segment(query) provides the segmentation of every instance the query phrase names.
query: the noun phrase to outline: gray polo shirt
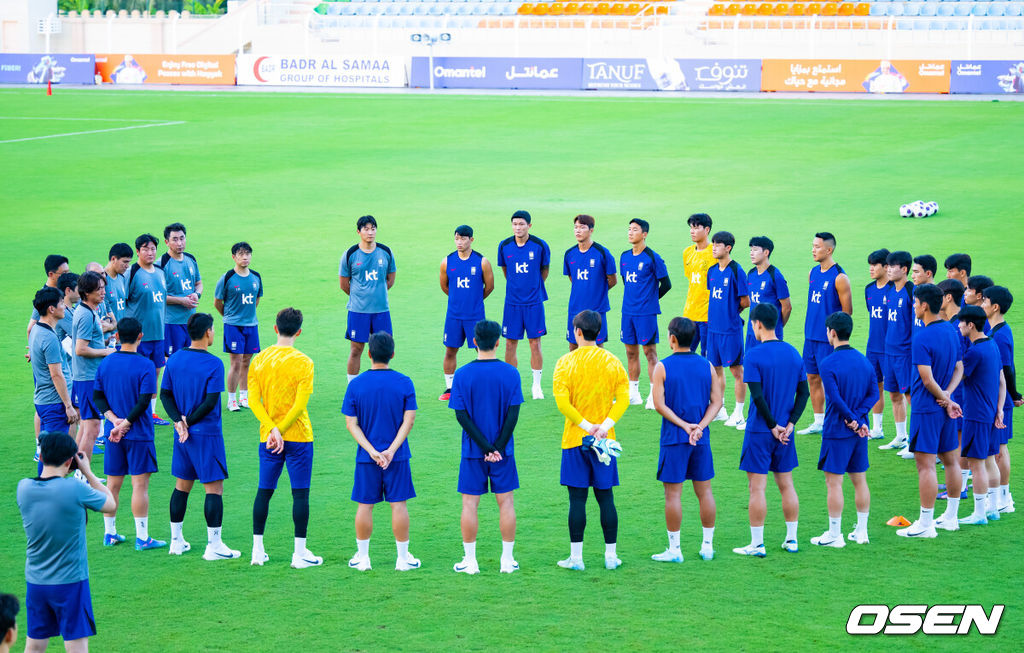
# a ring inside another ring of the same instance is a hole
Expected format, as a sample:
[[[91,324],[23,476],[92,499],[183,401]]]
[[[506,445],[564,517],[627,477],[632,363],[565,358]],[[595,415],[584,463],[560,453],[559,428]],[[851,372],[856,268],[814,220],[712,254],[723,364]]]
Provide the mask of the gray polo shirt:
[[[341,259],[339,269],[339,276],[350,278],[350,290],[347,308],[350,312],[365,313],[381,313],[389,310],[387,283],[387,276],[396,271],[395,261],[390,249],[378,242],[370,253],[363,252],[357,245],[349,249]]]
[[[57,336],[52,328],[43,323],[39,322],[33,326],[29,336],[29,347],[34,384],[34,404],[41,406],[63,403],[55,388],[48,368],[49,364],[63,364],[64,354]]]
[[[71,331],[73,342],[73,353],[78,339],[88,341],[88,346],[95,349],[105,349],[104,335],[99,315],[83,303],[76,308]],[[102,358],[90,358],[73,354],[72,359],[72,381],[93,381]]]

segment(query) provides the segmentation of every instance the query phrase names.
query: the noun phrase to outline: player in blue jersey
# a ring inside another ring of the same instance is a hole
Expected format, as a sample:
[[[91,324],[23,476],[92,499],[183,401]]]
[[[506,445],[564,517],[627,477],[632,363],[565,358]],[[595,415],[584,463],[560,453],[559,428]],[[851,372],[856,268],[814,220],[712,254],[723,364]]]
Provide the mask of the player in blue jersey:
[[[840,310],[850,315],[853,311],[852,292],[849,278],[833,258],[836,242],[835,236],[828,232],[815,233],[812,245],[812,258],[817,264],[809,273],[808,301],[804,329],[803,361],[807,377],[814,420],[808,427],[796,432],[801,435],[821,432],[823,428],[825,396],[818,368],[819,362],[832,353],[832,348],[827,339],[825,321],[829,315]]]
[[[445,381],[445,390],[438,398],[446,402],[450,397],[451,389],[457,364],[457,352],[464,342],[468,348],[475,348],[474,331],[476,323],[485,318],[484,301],[495,288],[491,262],[472,248],[474,230],[468,225],[460,225],[454,232],[455,249],[441,261],[440,274],[440,287],[447,296],[447,305],[443,337],[445,352],[443,363],[443,373]]]
[[[908,449],[907,412],[911,382],[914,370],[911,360],[911,343],[914,330],[915,313],[913,293],[915,285],[907,279],[913,261],[911,254],[905,251],[894,251],[887,256],[886,263],[887,277],[890,283],[885,299],[886,323],[885,347],[884,390],[889,393],[893,414],[896,434],[891,442],[878,448],[883,449],[896,449],[904,458],[913,459],[913,453]]]
[[[176,222],[165,227],[163,232],[167,251],[161,258],[160,266],[163,270],[167,289],[164,339],[166,357],[188,345],[189,339],[186,326],[188,319],[195,311],[202,294],[203,286],[197,262],[194,256],[186,251],[186,228],[182,223]]]
[[[230,549],[222,540],[223,506],[223,481],[228,478],[228,473],[221,418],[221,394],[224,390],[224,370],[222,360],[209,350],[215,339],[213,316],[207,313],[194,313],[189,319],[187,326],[190,342],[187,348],[180,350],[169,359],[159,396],[167,413],[175,423],[176,436],[173,441],[172,474],[176,478],[169,505],[171,537],[170,554],[181,555],[192,548],[183,536],[183,525],[189,495],[196,480],[202,483],[205,494],[204,514],[207,522],[208,540],[202,559],[210,561],[240,558],[240,551]]]
[[[497,359],[496,351],[501,329],[496,322],[481,320],[474,329],[477,346],[477,359],[461,367],[456,373],[449,408],[454,409],[462,431],[461,459],[459,471],[458,490],[462,496],[461,528],[464,551],[464,558],[453,567],[456,572],[471,574],[480,573],[475,551],[478,528],[478,510],[481,496],[489,491],[494,493],[498,507],[502,547],[500,573],[513,573],[520,568],[513,556],[516,526],[513,492],[519,485],[514,453],[513,437],[523,399],[520,375],[515,368]]]
[[[126,306],[125,315],[135,318],[143,325],[143,340],[138,349],[139,354],[151,360],[157,370],[158,381],[160,373],[166,362],[164,341],[166,296],[166,282],[163,272],[156,263],[156,255],[158,242],[155,236],[147,233],[139,236],[135,242],[137,262],[130,267],[126,287]],[[155,399],[151,406],[155,425],[167,425],[171,423],[159,417],[155,413]]]
[[[571,287],[569,300],[566,336],[570,351],[577,349],[572,322],[576,314],[584,310],[592,310],[599,313],[602,319],[602,329],[597,341],[600,347],[607,339],[607,313],[610,309],[608,291],[617,283],[615,259],[607,249],[592,239],[595,221],[591,215],[581,214],[574,217],[574,234],[578,245],[566,250],[563,261],[563,274],[569,277]]]
[[[947,257],[944,262],[947,278],[958,280],[966,289],[968,277],[970,277],[972,268],[972,260],[969,254],[961,253],[954,253]]]
[[[56,288],[45,287],[36,292],[33,302],[33,306],[39,317],[29,334],[29,353],[34,385],[33,401],[37,417],[41,419],[41,432],[55,432],[68,433],[69,425],[79,422],[79,413],[73,404],[72,397],[62,366],[64,353],[55,331],[56,324],[63,318],[65,310],[60,293]]]
[[[712,252],[717,264],[711,266],[706,273],[706,281],[709,292],[707,358],[714,367],[721,384],[725,385],[724,368],[728,366],[734,379],[734,392],[736,404],[733,413],[725,420],[725,425],[742,430],[746,427],[743,411],[745,396],[743,377],[744,324],[740,313],[750,305],[746,278],[740,266],[730,255],[736,240],[730,232],[720,231],[712,236]]]
[[[544,306],[547,296],[544,283],[548,276],[550,263],[550,250],[546,242],[529,234],[532,223],[531,215],[526,210],[516,210],[511,219],[513,236],[505,239],[498,246],[498,261],[506,280],[506,291],[502,325],[502,332],[506,339],[505,362],[517,368],[517,347],[524,334],[529,341],[532,376],[532,399],[543,399],[543,392],[541,383],[543,362],[540,338],[547,333]]]
[[[915,453],[920,499],[920,517],[908,527],[897,531],[898,536],[917,538],[935,538],[937,527],[946,530],[959,530],[957,514],[960,499],[961,479],[955,419],[962,414],[961,408],[949,395],[961,379],[963,369],[957,331],[948,323],[937,316],[942,304],[942,291],[932,283],[914,289],[914,313],[925,325],[914,335],[912,346],[912,362],[918,372],[913,375],[910,397],[911,413],[909,439],[909,450]],[[946,512],[939,518],[934,520],[934,507],[937,495],[936,454],[944,466],[948,497]]]
[[[781,495],[787,533],[781,549],[793,553],[798,551],[797,535],[799,504],[792,478],[792,470],[798,466],[793,430],[806,406],[809,392],[800,353],[791,345],[780,340],[774,335],[779,314],[773,305],[761,303],[752,308],[750,317],[757,338],[761,344],[748,353],[744,374],[751,396],[739,468],[747,473],[749,489],[749,513],[751,541],[747,546],[733,549],[734,553],[765,558],[766,553],[763,541],[763,532],[767,509],[765,493],[768,472],[773,474]]]
[[[823,360],[819,367],[826,396],[826,414],[818,465],[825,475],[827,490],[828,530],[820,536],[811,538],[811,543],[819,546],[841,548],[846,545],[841,526],[844,502],[843,489],[843,475],[848,474],[854,487],[857,518],[857,527],[847,535],[849,540],[861,544],[869,543],[867,528],[870,504],[870,494],[866,479],[868,464],[867,440],[869,433],[867,416],[877,397],[877,388],[872,366],[868,359],[849,344],[853,328],[852,318],[842,311],[831,314],[826,321],[830,343],[836,350]]]
[[[252,256],[252,247],[246,242],[242,241],[232,245],[231,252],[234,266],[220,277],[215,287],[215,308],[224,318],[223,351],[229,354],[229,369],[227,377],[228,410],[234,412],[248,407],[248,372],[252,356],[260,351],[258,323],[256,312],[264,292],[264,288],[261,275],[250,267]]]
[[[770,261],[770,257],[774,250],[774,243],[766,235],[750,238],[749,244],[751,261],[753,266],[747,273],[747,284],[750,306],[760,303],[772,303],[779,312],[780,318],[776,328],[777,337],[782,340],[784,328],[792,313],[792,305],[787,281],[780,271]],[[752,348],[758,344],[748,320],[745,343],[745,351]]]
[[[351,498],[358,505],[355,518],[357,553],[349,560],[348,567],[362,571],[370,570],[369,545],[373,527],[373,507],[382,501],[387,501],[391,507],[392,527],[397,549],[395,570],[406,571],[420,568],[420,561],[409,553],[409,517],[407,501],[416,496],[412,481],[410,462],[411,454],[407,439],[414,423],[417,406],[413,384],[409,377],[390,369],[389,364],[394,355],[394,339],[388,332],[379,332],[369,336],[368,346],[372,367],[354,379],[347,386],[342,409],[348,431],[358,444],[353,488]]]
[[[912,283],[916,286],[926,284],[934,284],[937,270],[937,262],[934,256],[927,254],[914,256],[910,274]]]
[[[619,263],[623,284],[620,337],[626,348],[630,405],[636,405],[644,403],[639,391],[640,361],[641,346],[647,362],[648,374],[651,378],[657,361],[658,326],[657,322],[660,311],[660,300],[671,288],[667,267],[661,257],[645,243],[650,229],[648,221],[636,218],[630,221],[627,235],[631,248],[620,255]],[[653,393],[648,396],[646,408],[654,410]]]
[[[876,379],[878,391],[877,401],[872,408],[872,422],[868,439],[881,439],[885,436],[883,432],[884,392],[885,345],[887,322],[885,299],[890,287],[885,263],[890,250],[883,248],[868,254],[869,274],[871,280],[864,288],[865,303],[869,314],[868,337],[865,349],[866,358],[871,365]]]
[[[388,292],[395,282],[396,266],[394,255],[389,248],[376,240],[378,224],[372,215],[364,215],[357,220],[356,227],[361,241],[348,249],[342,257],[339,268],[339,282],[341,290],[348,295],[347,310],[346,337],[351,343],[347,366],[347,378],[349,382],[359,373],[360,361],[364,347],[370,335],[379,331],[393,333],[389,309]]]
[[[657,362],[653,377],[653,391],[655,408],[662,417],[657,478],[664,484],[665,514],[669,543],[665,552],[652,555],[652,560],[666,562],[683,562],[680,544],[680,533],[682,517],[681,497],[683,482],[690,480],[698,502],[703,534],[699,555],[704,561],[714,558],[713,542],[716,514],[716,507],[711,488],[711,480],[714,475],[709,426],[723,403],[724,384],[708,360],[690,350],[698,331],[697,324],[688,318],[676,317],[668,324],[669,344],[673,354]]]
[[[69,271],[68,259],[61,255],[51,254],[46,257],[44,261],[44,268],[47,278],[43,288],[48,287],[55,288],[60,275]],[[29,339],[33,328],[39,318],[38,313],[34,308],[28,323],[26,335]],[[37,446],[39,437],[41,420],[40,414],[34,414],[34,430]],[[27,344],[25,356],[27,360],[31,361],[31,347]],[[38,451],[35,459],[38,463]]]
[[[943,294],[943,298],[939,316],[951,324],[959,334],[959,321],[957,316],[962,307],[961,305],[964,287],[957,279],[949,278],[942,280],[937,286]],[[961,464],[961,500],[966,499],[969,480],[970,470],[965,461]],[[963,408],[964,404],[964,383],[959,383],[951,395],[951,399]],[[965,355],[970,346],[970,340],[960,334],[959,341],[961,359]],[[964,419],[962,415],[956,419],[958,436],[962,436]],[[937,498],[944,501],[947,497],[947,492],[943,489]]]
[[[974,510],[968,517],[959,520],[960,524],[983,525],[988,523],[989,491],[998,494],[999,489],[991,486],[995,478],[989,480],[986,462],[992,450],[991,443],[1000,441],[1000,431],[1005,430],[1002,407],[1008,394],[998,344],[992,339],[985,335],[986,313],[980,306],[966,306],[957,314],[959,333],[970,340],[971,344],[963,357],[963,425],[960,452],[962,464],[969,467],[973,478]],[[1000,517],[996,505],[992,517]]]
[[[985,275],[973,275],[968,278],[964,293],[963,300],[963,305],[981,306],[984,299],[984,291],[994,285],[993,279]]]
[[[996,464],[999,473],[998,492],[995,504],[1001,514],[1015,513],[1015,506],[1009,489],[1010,467],[1009,441],[1012,437],[1013,408],[1024,406],[1024,400],[1016,384],[1013,336],[1009,325],[1005,320],[1005,315],[1013,304],[1013,297],[1010,291],[1002,286],[994,286],[984,290],[982,306],[986,313],[991,330],[989,334],[998,346],[1007,389],[1002,418],[1007,429],[998,431],[1000,445],[997,454],[988,463],[991,487],[995,488],[996,483],[992,469],[992,461]],[[992,504],[992,497],[990,492],[990,509]]]
[[[102,360],[96,373],[93,395],[93,402],[102,414],[114,425],[109,435],[104,456],[104,472],[107,477],[107,486],[117,506],[125,475],[131,476],[132,493],[131,508],[136,527],[136,550],[145,550],[166,546],[165,542],[151,539],[148,530],[149,494],[150,477],[158,468],[150,403],[157,390],[155,369],[151,361],[137,354],[137,349],[142,337],[141,324],[133,318],[126,317],[119,322],[118,331],[121,348]],[[104,546],[114,546],[126,540],[116,530],[116,507],[113,515],[104,515]]]
[[[99,433],[102,414],[93,402],[93,386],[97,370],[103,358],[114,352],[113,348],[107,348],[98,310],[104,299],[105,287],[103,276],[94,272],[85,272],[79,279],[78,285],[81,302],[76,309],[71,331],[71,335],[74,343],[72,361],[72,396],[81,418],[77,440],[80,448],[91,459],[96,439]]]

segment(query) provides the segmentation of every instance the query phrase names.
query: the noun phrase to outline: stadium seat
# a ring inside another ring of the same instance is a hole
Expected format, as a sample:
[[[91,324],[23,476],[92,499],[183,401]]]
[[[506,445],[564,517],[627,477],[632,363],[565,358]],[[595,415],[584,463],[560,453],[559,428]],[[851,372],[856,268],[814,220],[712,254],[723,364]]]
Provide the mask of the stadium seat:
[[[870,14],[870,10],[873,3],[869,2],[861,2],[856,5],[855,9],[854,14],[858,16],[866,16]]]
[[[625,14],[625,4],[621,3],[613,3],[610,8],[609,14],[617,16]]]
[[[548,14],[554,16],[561,16],[564,11],[564,7],[563,3],[557,2],[550,3]]]
[[[885,5],[877,2],[872,3],[869,11],[869,16],[887,16],[887,9]]]
[[[533,5],[530,3],[524,3],[518,7],[517,13],[520,15],[530,15],[533,11]]]
[[[925,17],[933,17],[937,15],[938,3],[932,2],[926,2],[920,6],[920,16]]]
[[[1006,5],[1005,14],[1006,16],[1011,17],[1021,16],[1023,12],[1024,8],[1021,3],[1017,2],[1011,2]]]
[[[824,16],[833,16],[837,15],[838,9],[838,4],[835,2],[827,2],[823,5],[821,15]]]
[[[747,16],[752,16],[757,14],[757,5],[752,3],[744,4],[741,10],[741,14]]]
[[[549,14],[549,7],[548,3],[542,2],[534,4],[532,14],[536,16],[543,16]]]
[[[820,3],[816,2],[812,2],[806,5],[805,14],[811,16],[821,15],[822,8]]]
[[[955,7],[954,11],[954,15],[960,17],[965,17],[971,14],[971,7],[970,3],[958,3]]]
[[[837,16],[852,16],[854,9],[855,5],[850,2],[843,2],[838,5],[838,9]]]
[[[924,4],[923,2],[906,2],[905,7],[904,16],[913,17],[921,15],[921,11]]]
[[[988,5],[984,3],[975,2],[971,8],[971,14],[974,16],[987,16],[988,12]]]
[[[905,11],[905,3],[901,2],[894,2],[889,5],[888,10],[888,15],[891,16],[897,16],[895,17],[903,16]]]
[[[626,15],[637,15],[641,12],[642,4],[633,2],[626,5],[625,12]]]
[[[790,8],[788,4],[784,2],[778,2],[774,8],[773,15],[778,16],[785,16],[789,15]]]
[[[757,15],[766,16],[771,15],[774,9],[773,3],[768,2],[764,2],[758,5]]]
[[[1006,10],[1006,3],[1000,2],[995,2],[989,6],[988,16],[993,17],[1004,17]]]
[[[789,15],[794,16],[804,16],[806,9],[806,5],[802,3],[793,3],[790,7]]]
[[[954,5],[947,2],[944,2],[939,4],[937,11],[938,16],[946,17],[953,16],[955,11]]]
[[[717,2],[711,6],[708,12],[708,15],[713,16],[720,16],[725,15],[726,5],[722,3]]]
[[[726,15],[732,16],[740,14],[742,10],[742,5],[735,3],[730,3],[726,9]]]
[[[593,14],[596,15],[608,15],[610,8],[608,2],[600,2],[594,7]]]

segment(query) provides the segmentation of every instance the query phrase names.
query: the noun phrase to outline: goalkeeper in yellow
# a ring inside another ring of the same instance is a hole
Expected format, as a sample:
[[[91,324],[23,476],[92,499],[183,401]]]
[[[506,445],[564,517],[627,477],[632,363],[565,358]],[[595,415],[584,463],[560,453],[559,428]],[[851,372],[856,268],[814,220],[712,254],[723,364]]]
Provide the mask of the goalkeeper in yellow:
[[[322,558],[314,555],[305,547],[309,514],[309,494],[313,456],[313,433],[306,407],[313,388],[314,366],[310,358],[294,348],[294,342],[301,332],[303,316],[300,310],[287,308],[277,314],[275,327],[277,343],[256,355],[251,361],[248,373],[249,402],[251,410],[260,422],[259,483],[253,510],[253,546],[251,564],[261,566],[270,559],[263,546],[263,536],[269,510],[269,503],[283,469],[286,464],[292,491],[295,542],[291,566],[298,569],[322,565]]]
[[[558,408],[566,418],[562,437],[561,484],[567,487],[570,501],[568,520],[570,536],[570,558],[557,562],[560,567],[577,570],[585,569],[582,555],[588,488],[592,487],[600,509],[600,518],[605,540],[605,567],[613,570],[622,564],[616,553],[617,528],[618,523],[612,488],[618,484],[617,457],[621,449],[615,439],[614,424],[624,413],[629,403],[629,389],[626,371],[620,361],[612,354],[595,344],[601,329],[601,316],[594,311],[586,310],[576,315],[573,321],[574,335],[579,348],[561,357],[555,366],[553,390]]]

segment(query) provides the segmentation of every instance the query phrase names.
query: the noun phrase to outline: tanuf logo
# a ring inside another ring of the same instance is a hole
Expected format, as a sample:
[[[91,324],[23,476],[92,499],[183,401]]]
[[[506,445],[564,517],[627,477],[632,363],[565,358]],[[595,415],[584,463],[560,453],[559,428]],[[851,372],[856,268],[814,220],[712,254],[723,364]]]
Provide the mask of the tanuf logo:
[[[930,635],[965,635],[969,633],[973,624],[978,633],[985,635],[995,634],[1004,611],[1005,605],[997,604],[987,614],[983,605],[946,604],[930,606],[920,604],[914,605],[898,605],[891,608],[885,605],[866,604],[857,606],[851,611],[846,630],[849,635],[908,635],[920,632]]]

